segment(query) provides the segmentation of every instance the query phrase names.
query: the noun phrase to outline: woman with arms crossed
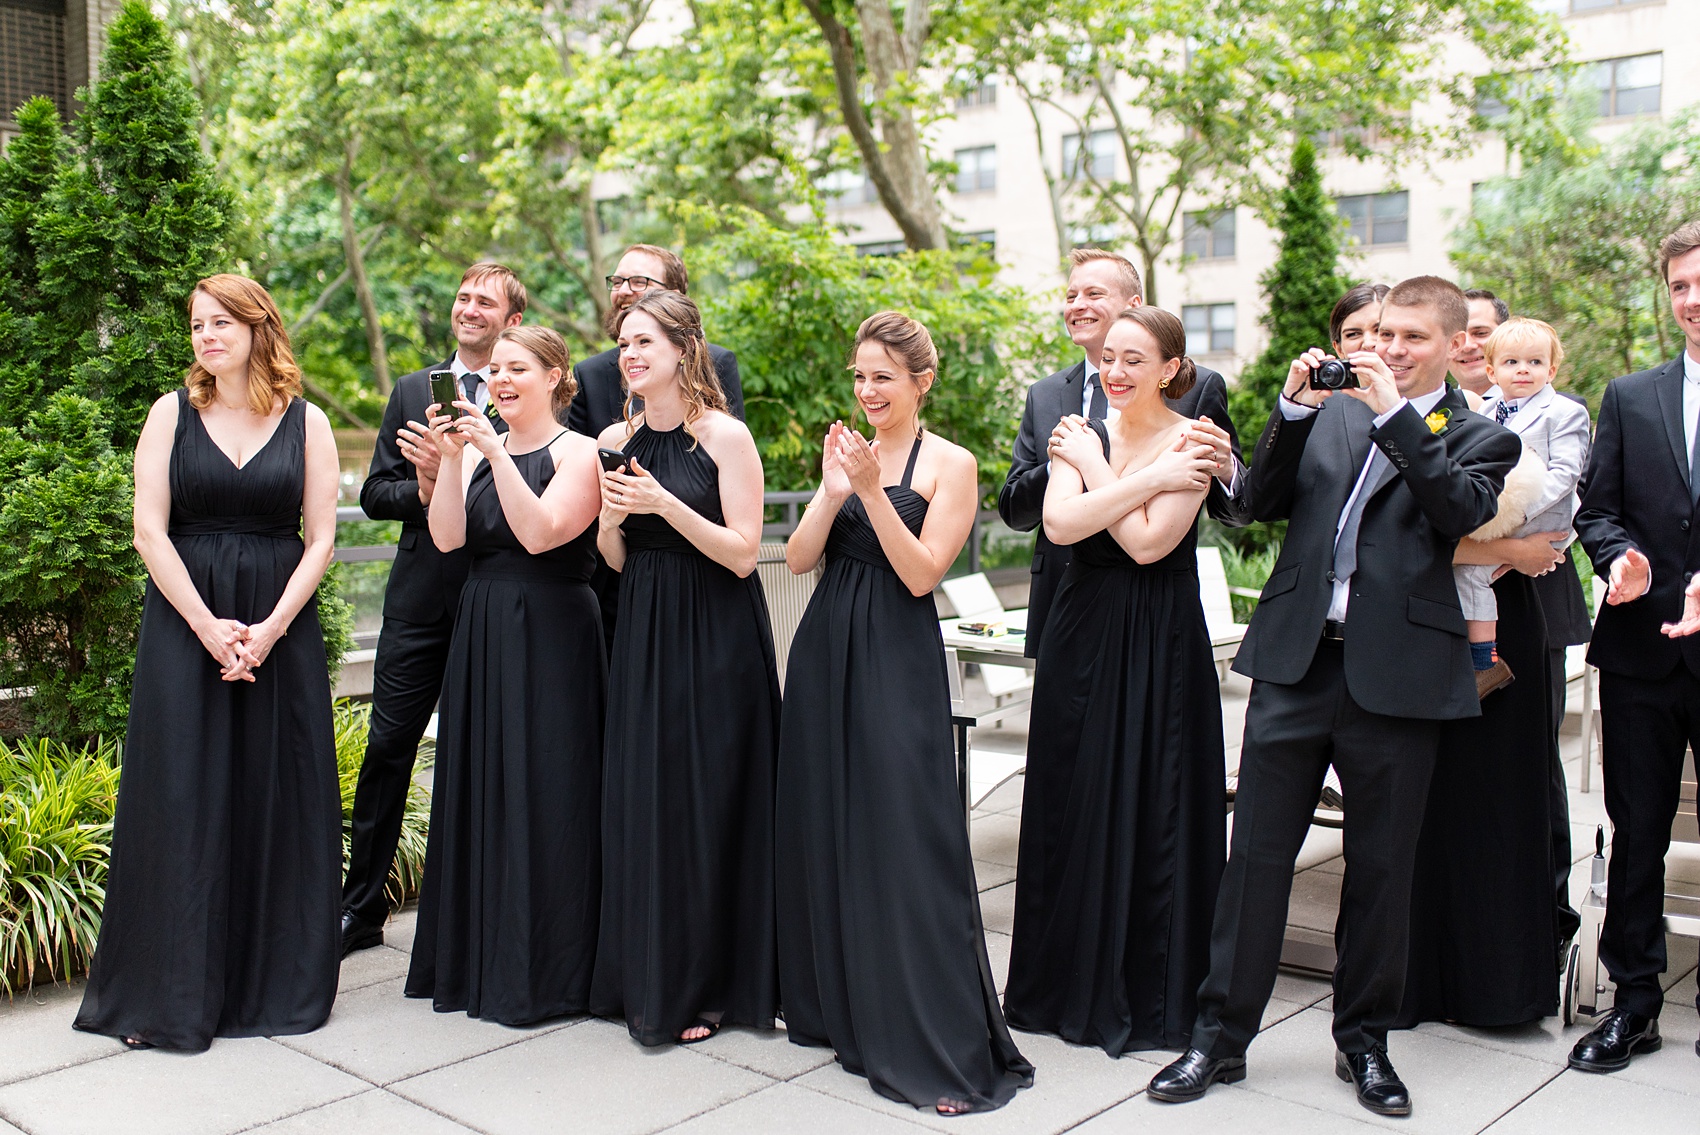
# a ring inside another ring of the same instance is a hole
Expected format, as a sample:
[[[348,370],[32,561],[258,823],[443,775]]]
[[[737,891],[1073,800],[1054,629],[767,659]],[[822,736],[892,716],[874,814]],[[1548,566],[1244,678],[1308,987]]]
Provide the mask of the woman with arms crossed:
[[[787,546],[787,563],[795,573],[811,572],[825,554],[828,566],[792,642],[781,731],[778,839],[781,986],[789,1038],[796,1044],[834,1047],[844,1068],[866,1077],[881,1095],[948,1114],[997,1108],[1032,1081],[1033,1069],[1015,1048],[999,1007],[987,957],[968,839],[957,800],[947,674],[932,592],[967,540],[979,502],[973,454],[920,428],[919,408],[938,366],[927,329],[897,312],[882,312],[860,326],[854,354],[855,397],[876,433],[873,443],[838,423],[824,439],[823,482]]]
[[[557,425],[575,391],[567,348],[555,331],[518,325],[501,331],[492,353],[488,392],[509,430],[500,434],[471,401],[456,400],[457,418],[432,405],[431,429],[441,454],[428,517],[433,541],[444,552],[468,546],[473,562],[460,597],[441,701],[429,844],[406,995],[431,998],[434,1008],[518,1026],[587,1010],[598,920],[601,764],[605,666],[598,606],[589,586],[600,494],[594,442]]]
[[[188,303],[195,360],[182,387],[155,402],[139,439],[135,464],[135,543],[149,571],[114,834],[114,850],[98,947],[76,1028],[121,1038],[127,1046],[205,1051],[212,1038],[300,1034],[324,1023],[336,994],[339,952],[340,820],[329,680],[314,595],[333,551],[338,462],[328,419],[300,397],[301,381],[279,313],[265,289],[248,278],[225,274],[200,281]]]
[[[621,581],[611,664],[605,752],[602,918],[592,994],[593,1012],[626,1020],[631,1035],[645,1045],[701,1042],[727,1023],[771,1028],[778,1008],[773,887],[773,788],[780,695],[767,609],[756,571],[762,519],[763,471],[752,435],[726,408],[694,303],[680,293],[651,290],[623,311],[618,329],[619,363],[630,395],[644,399],[643,413],[604,430],[601,447],[623,451],[621,469],[604,473],[598,547]]]
[[[1044,507],[1044,525],[1052,541],[1075,546],[1042,643],[1033,697],[1006,1010],[1013,1025],[1100,1047],[1114,1057],[1133,1050],[1185,1049],[1191,1031],[1225,853],[1224,754],[1218,684],[1200,599],[1195,557],[1196,519],[1216,466],[1208,441],[1166,403],[1191,387],[1195,373],[1180,320],[1159,308],[1141,307],[1121,312],[1105,341],[1100,373],[1113,416],[1108,423],[1065,417],[1050,442],[1052,471]]]

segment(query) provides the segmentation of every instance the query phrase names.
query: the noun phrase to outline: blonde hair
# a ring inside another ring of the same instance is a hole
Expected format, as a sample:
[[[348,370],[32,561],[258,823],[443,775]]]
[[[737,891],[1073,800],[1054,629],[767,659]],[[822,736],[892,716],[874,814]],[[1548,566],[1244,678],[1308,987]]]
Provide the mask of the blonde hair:
[[[730,413],[729,405],[716,373],[710,361],[699,310],[693,301],[681,292],[650,290],[619,313],[615,328],[616,336],[630,314],[641,311],[649,314],[659,325],[664,335],[681,353],[677,379],[685,405],[684,427],[695,443],[696,435],[692,426],[708,410]],[[628,425],[633,421],[632,396],[628,388],[623,410]]]
[[[1515,317],[1500,324],[1490,335],[1483,345],[1484,357],[1489,365],[1495,364],[1501,354],[1515,346],[1536,342],[1544,338],[1550,346],[1550,368],[1556,373],[1564,357],[1564,351],[1558,334],[1554,328],[1545,321],[1524,317]]]
[[[578,389],[578,384],[573,374],[569,349],[561,336],[551,329],[537,325],[522,325],[504,329],[498,334],[497,340],[512,342],[533,355],[544,368],[560,370],[562,376],[552,391],[552,407],[557,416],[569,406]]]
[[[185,305],[192,316],[195,295],[202,293],[221,305],[224,310],[251,329],[253,338],[248,365],[248,406],[255,414],[266,416],[274,412],[280,399],[286,406],[302,393],[301,373],[294,359],[288,335],[276,305],[265,288],[254,280],[236,274],[218,274],[199,281]],[[214,399],[217,379],[196,358],[185,375],[190,404],[198,410],[206,408]]]
[[[1131,299],[1143,299],[1143,288],[1141,278],[1137,268],[1127,257],[1107,250],[1093,247],[1081,247],[1070,250],[1069,257],[1071,270],[1094,261],[1109,261],[1115,265],[1117,277],[1124,293]]]

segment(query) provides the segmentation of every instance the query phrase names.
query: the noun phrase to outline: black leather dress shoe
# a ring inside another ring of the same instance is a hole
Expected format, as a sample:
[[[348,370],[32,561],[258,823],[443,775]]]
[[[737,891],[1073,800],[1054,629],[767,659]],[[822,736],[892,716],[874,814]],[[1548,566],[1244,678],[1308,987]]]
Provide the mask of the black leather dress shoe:
[[[1147,1093],[1150,1098],[1164,1102],[1186,1102],[1200,1098],[1212,1083],[1236,1083],[1246,1078],[1246,1062],[1244,1056],[1213,1059],[1198,1050],[1189,1048],[1183,1056],[1160,1071],[1149,1083]]]
[[[1569,1057],[1569,1067],[1580,1071],[1602,1073],[1614,1072],[1626,1068],[1635,1054],[1658,1051],[1662,1044],[1657,1020],[1627,1009],[1613,1008],[1598,1025],[1575,1045]]]
[[[341,924],[341,956],[345,958],[354,951],[383,945],[382,928],[360,918],[351,911],[345,910],[342,915]]]
[[[1374,1113],[1386,1116],[1409,1116],[1412,1110],[1410,1094],[1392,1066],[1385,1048],[1376,1045],[1364,1054],[1336,1053],[1336,1072],[1340,1079],[1354,1084],[1359,1103]]]

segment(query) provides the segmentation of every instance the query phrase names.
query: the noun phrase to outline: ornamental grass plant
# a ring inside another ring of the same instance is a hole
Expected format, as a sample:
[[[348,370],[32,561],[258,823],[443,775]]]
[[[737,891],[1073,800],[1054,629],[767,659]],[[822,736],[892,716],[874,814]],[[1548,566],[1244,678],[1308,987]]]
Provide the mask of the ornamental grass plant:
[[[410,783],[404,813],[400,840],[386,885],[386,895],[392,911],[417,896],[423,878],[430,816],[430,794],[417,783]],[[344,875],[349,863],[353,801],[368,734],[371,705],[343,700],[336,704],[335,735],[342,814],[342,850]],[[430,768],[434,763],[435,742],[428,738],[421,743],[416,769]]]

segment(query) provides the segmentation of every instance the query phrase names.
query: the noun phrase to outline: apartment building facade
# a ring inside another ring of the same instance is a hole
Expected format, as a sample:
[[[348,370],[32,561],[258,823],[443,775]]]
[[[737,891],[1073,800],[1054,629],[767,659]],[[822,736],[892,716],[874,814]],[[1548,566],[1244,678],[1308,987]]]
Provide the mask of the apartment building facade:
[[[88,86],[98,71],[99,58],[104,45],[104,29],[121,7],[121,0],[0,0],[0,146],[17,131],[12,116],[25,101],[40,94],[52,99],[67,122],[75,110],[76,90]]]

